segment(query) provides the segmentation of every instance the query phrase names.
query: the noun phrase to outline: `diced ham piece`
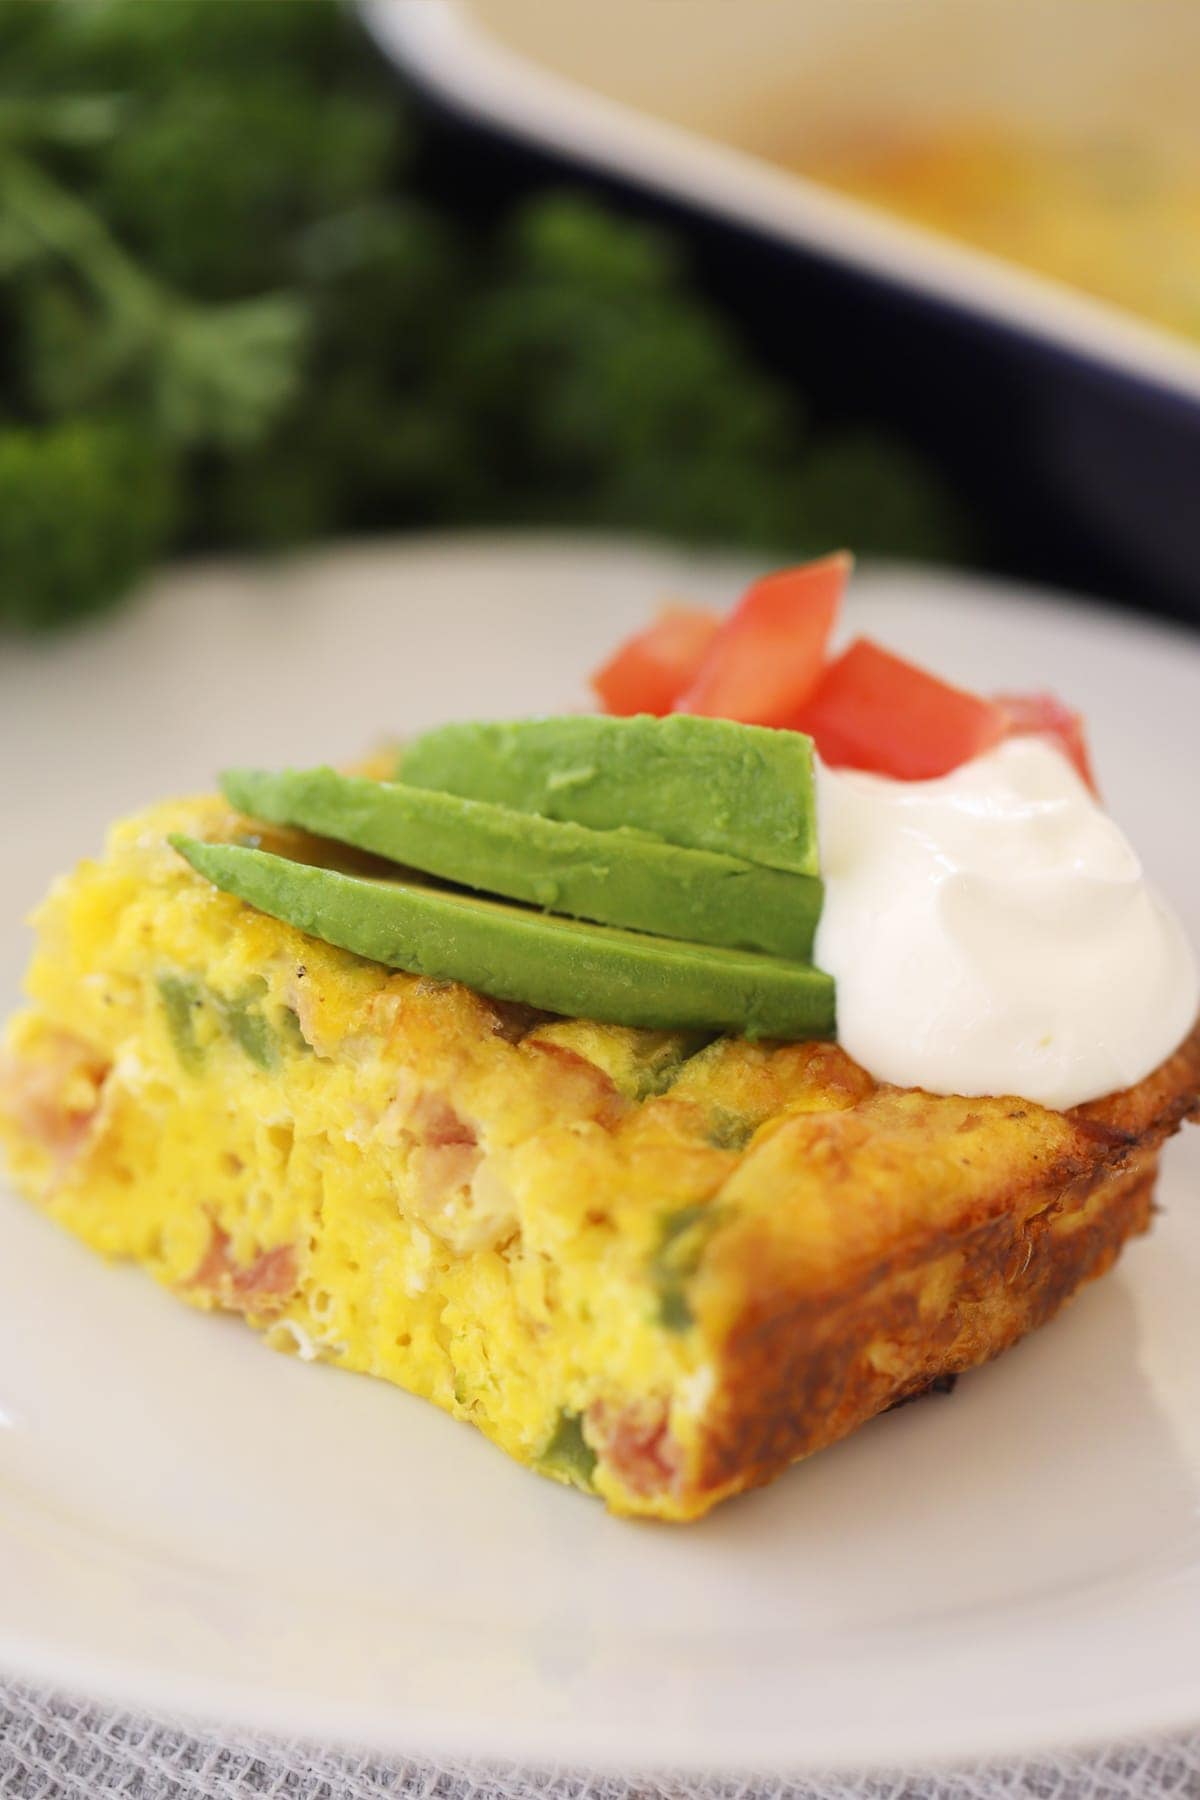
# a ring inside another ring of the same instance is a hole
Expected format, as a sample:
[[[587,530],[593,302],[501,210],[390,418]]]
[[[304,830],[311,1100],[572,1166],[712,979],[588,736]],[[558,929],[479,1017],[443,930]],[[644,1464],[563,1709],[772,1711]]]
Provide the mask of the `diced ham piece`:
[[[411,1146],[407,1163],[404,1202],[431,1232],[459,1254],[504,1242],[516,1229],[515,1202],[502,1173],[503,1153],[486,1151],[476,1124],[462,1116],[441,1092],[419,1085],[407,1071],[399,1071],[395,1096],[384,1123]]]
[[[562,1116],[589,1117],[606,1126],[613,1125],[627,1108],[618,1090],[606,1071],[574,1049],[551,1040],[529,1037],[522,1048],[527,1052],[548,1059],[556,1070],[554,1092],[556,1109]]]
[[[444,1097],[431,1089],[419,1089],[408,1103],[403,1130],[414,1140],[410,1166],[415,1204],[422,1216],[436,1225],[439,1215],[447,1213],[455,1200],[469,1204],[469,1190],[483,1158],[475,1127],[461,1116]]]
[[[416,1203],[423,1214],[435,1213],[454,1196],[469,1188],[482,1160],[482,1152],[475,1146],[451,1143],[447,1145],[418,1145],[413,1152],[413,1167]]]
[[[587,1411],[587,1439],[596,1447],[601,1460],[632,1493],[645,1496],[672,1490],[677,1484],[683,1468],[682,1450],[670,1433],[666,1406],[662,1404],[615,1406],[596,1401]]]
[[[0,1105],[22,1134],[50,1153],[56,1175],[61,1177],[84,1149],[92,1135],[110,1069],[109,1061],[79,1037],[64,1031],[41,1037],[36,1058],[0,1058]]]
[[[260,1314],[279,1310],[295,1291],[298,1275],[296,1254],[292,1245],[281,1245],[260,1253],[247,1265],[238,1264],[233,1258],[230,1237],[214,1223],[208,1250],[186,1286],[205,1291],[226,1310]]]
[[[435,1148],[475,1146],[478,1142],[478,1135],[473,1125],[463,1119],[443,1097],[431,1090],[426,1089],[421,1091],[413,1102],[408,1118],[408,1128],[427,1146]]]

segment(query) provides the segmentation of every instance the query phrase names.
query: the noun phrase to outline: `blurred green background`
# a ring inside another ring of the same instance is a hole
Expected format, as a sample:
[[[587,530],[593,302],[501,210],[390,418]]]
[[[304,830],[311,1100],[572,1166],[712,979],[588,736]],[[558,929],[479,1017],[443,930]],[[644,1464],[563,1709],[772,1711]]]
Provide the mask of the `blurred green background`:
[[[916,452],[870,428],[813,424],[796,389],[759,366],[733,320],[698,291],[681,242],[569,191],[510,200],[484,219],[454,203],[439,178],[437,146],[350,12],[328,0],[0,0],[0,626],[51,628],[116,603],[161,557],[218,548],[275,548],[341,533],[505,523],[611,527],[755,549],[769,559],[851,542],[857,550],[934,558],[965,553],[971,526]]]

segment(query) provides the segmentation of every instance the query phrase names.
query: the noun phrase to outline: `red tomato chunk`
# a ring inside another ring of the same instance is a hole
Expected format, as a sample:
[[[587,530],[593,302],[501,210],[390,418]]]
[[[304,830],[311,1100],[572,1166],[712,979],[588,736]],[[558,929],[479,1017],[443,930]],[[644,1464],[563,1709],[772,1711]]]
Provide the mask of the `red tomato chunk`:
[[[645,713],[660,716],[670,712],[680,692],[695,679],[720,627],[720,616],[705,608],[666,607],[649,627],[627,640],[591,678],[591,685],[607,714],[623,716]]]
[[[1001,694],[993,698],[1009,717],[1009,736],[1040,735],[1054,740],[1094,794],[1099,793],[1087,741],[1083,717],[1052,694],[1036,693],[1025,695]]]
[[[718,632],[694,682],[677,699],[674,710],[768,726],[785,726],[813,692],[821,674],[827,644],[853,564],[848,553],[838,553],[816,562],[770,575],[752,585]]]
[[[669,607],[645,630],[628,639],[591,679],[604,710],[612,714],[685,712],[810,733],[828,766],[855,768],[903,780],[933,779],[946,774],[1012,736],[1039,735],[1055,742],[1094,793],[1097,789],[1081,716],[1050,694],[1000,695],[990,700],[953,686],[869,639],[861,638],[830,662],[826,651],[854,559],[841,551],[812,563],[772,573],[753,584],[725,620],[705,608]]]
[[[863,637],[828,665],[810,701],[789,723],[813,736],[820,755],[829,766],[854,768],[906,780],[931,779],[945,774],[1000,742],[1009,732],[1009,719],[1002,706],[952,686]]]

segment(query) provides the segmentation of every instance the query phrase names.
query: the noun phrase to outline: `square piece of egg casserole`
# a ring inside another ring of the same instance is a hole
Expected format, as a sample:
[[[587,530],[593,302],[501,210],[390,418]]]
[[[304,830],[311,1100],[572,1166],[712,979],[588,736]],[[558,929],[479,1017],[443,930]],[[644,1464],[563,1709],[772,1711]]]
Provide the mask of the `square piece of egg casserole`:
[[[1149,1221],[1160,1143],[1194,1109],[1200,1061],[1197,1036],[1139,1087],[1063,1114],[1016,1099],[961,1099],[879,1086],[832,1043],[766,1043],[636,1030],[554,1018],[380,966],[315,940],[209,886],[167,844],[168,833],[245,842],[320,862],[331,846],[250,825],[217,799],[168,804],[115,828],[106,857],[59,881],[41,910],[28,1007],[9,1028],[0,1093],[0,1124],[17,1183],[58,1221],[106,1256],[135,1259],[191,1305],[237,1311],[276,1348],[382,1376],[472,1423],[525,1465],[598,1494],[617,1512],[687,1521],[947,1376],[985,1361],[1045,1320]]]

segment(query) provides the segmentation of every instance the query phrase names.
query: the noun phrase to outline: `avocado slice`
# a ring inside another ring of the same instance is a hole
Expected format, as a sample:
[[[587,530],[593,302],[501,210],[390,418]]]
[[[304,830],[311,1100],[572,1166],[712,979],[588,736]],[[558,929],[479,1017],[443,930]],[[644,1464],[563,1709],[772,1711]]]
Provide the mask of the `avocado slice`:
[[[223,793],[242,813],[278,824],[297,826],[462,885],[581,918],[692,941],[755,950],[801,961],[810,955],[822,897],[821,882],[706,851],[684,849],[624,828],[604,832],[434,790],[354,777],[323,768],[277,773],[235,769],[221,776]]]
[[[672,940],[544,915],[503,902],[446,890],[417,879],[369,879],[247,848],[172,835],[171,842],[197,872],[223,890],[310,934],[375,961],[434,978],[456,980],[498,998],[522,1001],[556,1013],[658,1029],[710,1027],[756,1037],[802,1039],[833,1035],[835,990],[831,978],[806,964]]]
[[[585,715],[493,723],[449,724],[418,737],[402,754],[399,773],[404,783],[441,790],[603,830],[626,826],[649,832],[679,846],[722,853],[798,875],[819,874],[811,739],[802,733],[744,725],[728,720],[679,714],[664,718]]]

